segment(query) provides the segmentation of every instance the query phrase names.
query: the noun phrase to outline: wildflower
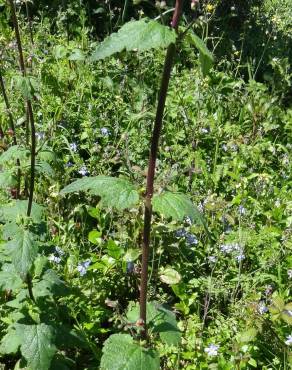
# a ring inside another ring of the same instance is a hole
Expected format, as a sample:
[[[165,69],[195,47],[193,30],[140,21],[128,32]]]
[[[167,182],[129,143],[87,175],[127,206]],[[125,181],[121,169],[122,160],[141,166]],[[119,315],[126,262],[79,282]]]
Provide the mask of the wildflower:
[[[160,3],[160,7],[161,9],[165,9],[167,6],[165,1],[161,1]]]
[[[86,166],[84,165],[83,165],[78,172],[80,174],[83,176],[85,176],[89,174],[89,171],[88,171]]]
[[[231,6],[230,10],[231,8],[231,11],[235,11],[235,6]]]
[[[45,133],[43,132],[36,132],[36,134],[35,135],[38,140],[43,140],[45,137]]]
[[[240,215],[244,215],[246,213],[246,209],[241,205],[238,207],[238,211]]]
[[[53,254],[51,254],[48,258],[49,261],[59,264],[61,262],[61,258],[57,256],[56,256]]]
[[[100,130],[101,134],[104,136],[108,136],[109,135],[109,131],[106,127],[102,127]]]
[[[188,232],[184,229],[177,229],[175,233],[176,237],[185,237],[187,233]]]
[[[287,274],[289,279],[292,279],[292,269],[288,269],[290,270],[287,270]]]
[[[232,252],[233,248],[233,245],[231,244],[224,244],[220,246],[220,250],[225,253],[229,253]]]
[[[192,224],[192,221],[190,217],[185,217],[185,222],[190,225]]]
[[[206,128],[201,128],[201,132],[203,133],[207,133],[210,131]]]
[[[288,346],[292,345],[292,335],[288,335],[286,339],[285,344]]]
[[[128,261],[126,264],[126,270],[127,274],[130,274],[134,272],[135,265],[134,264],[132,261]]]
[[[206,9],[208,12],[212,12],[214,9],[214,5],[210,4],[207,4]]]
[[[192,245],[197,245],[198,243],[198,241],[195,235],[191,234],[187,234],[186,237],[187,244]]]
[[[56,246],[55,249],[56,252],[59,256],[63,256],[65,253],[60,247]]]
[[[238,262],[240,262],[244,260],[245,259],[245,255],[242,253],[241,253],[235,257]]]
[[[222,147],[222,149],[226,152],[228,149],[227,145],[225,144],[223,144]]]
[[[65,164],[66,168],[67,166],[68,168],[73,166],[73,163],[70,161],[69,161]]]
[[[273,290],[273,287],[270,285],[268,285],[265,290],[265,294],[268,296],[272,294]]]
[[[91,262],[90,260],[87,260],[78,264],[77,269],[80,275],[80,276],[84,276],[86,273],[89,266]]]
[[[260,301],[258,305],[258,309],[257,307],[258,312],[262,315],[268,311],[268,309],[264,302],[262,301]]]
[[[214,344],[210,344],[209,346],[204,349],[204,350],[208,355],[209,356],[217,356],[219,347],[219,345]]]
[[[215,256],[208,256],[208,259],[210,263],[216,263],[217,259],[217,257]]]
[[[77,152],[77,145],[74,141],[73,143],[70,143],[70,148],[73,152]]]

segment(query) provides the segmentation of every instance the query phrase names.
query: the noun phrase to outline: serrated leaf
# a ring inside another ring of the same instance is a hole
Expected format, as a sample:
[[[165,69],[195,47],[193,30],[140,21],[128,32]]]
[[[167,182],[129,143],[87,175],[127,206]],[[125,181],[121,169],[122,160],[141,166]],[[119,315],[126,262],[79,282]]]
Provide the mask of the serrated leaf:
[[[26,217],[27,213],[28,200],[17,200],[13,202],[4,206],[0,207],[0,221],[5,222],[10,221],[14,221],[19,217]],[[41,206],[33,202],[32,206],[31,217],[36,224],[42,220],[43,212],[44,208]]]
[[[21,339],[21,343],[20,350],[22,355],[25,359],[27,361],[27,365],[30,370],[49,370],[52,359],[56,351],[56,347],[53,343],[55,336],[53,328],[43,323],[42,323],[38,325],[29,325],[17,324],[15,325],[17,334]]]
[[[101,359],[100,369],[103,370],[159,370],[160,368],[159,361],[159,357],[156,351],[150,349],[146,349],[142,347],[138,344],[134,342],[133,338],[127,334],[114,334],[109,337],[105,342],[103,349],[103,355]]]
[[[283,299],[281,297],[277,296],[276,296],[272,298],[272,303],[270,307],[269,305],[269,311],[273,314],[278,314],[282,312],[284,308],[285,303]]]
[[[160,304],[156,302],[149,302],[146,307],[147,313],[147,323],[148,327],[152,329],[153,332],[159,333],[161,340],[165,343],[169,345],[178,345],[181,340],[181,333],[177,326],[175,314],[164,305]],[[138,320],[139,316],[139,305],[135,304],[134,306],[130,307],[127,314],[127,318],[129,322],[134,323]]]
[[[103,59],[123,50],[129,51],[134,50],[143,51],[155,48],[166,48],[170,43],[174,43],[176,39],[176,35],[175,31],[153,20],[148,21],[144,19],[137,21],[131,21],[125,24],[117,33],[113,33],[100,44],[97,47],[90,58],[90,61],[95,61]]]
[[[170,267],[165,267],[167,268],[162,268],[160,272],[160,280],[165,283],[169,285],[174,285],[179,283],[181,279],[181,275],[174,269]]]
[[[4,336],[1,341],[0,348],[0,353],[3,354],[9,354],[16,353],[21,343],[21,339],[17,334],[13,326],[8,327],[8,331]]]
[[[9,172],[4,172],[0,173],[0,187],[4,189],[15,187],[17,184],[17,179],[15,175],[13,173]]]
[[[21,288],[22,284],[22,281],[19,276],[15,270],[14,266],[11,264],[4,264],[2,267],[2,271],[0,271],[0,288],[3,290],[15,290]]]
[[[198,209],[197,209],[186,195],[181,193],[165,192],[154,196],[152,201],[153,205],[153,210],[161,214],[167,218],[172,218],[173,220],[182,221],[185,217],[189,217],[193,220],[195,220],[202,224],[202,216]]]
[[[29,271],[36,257],[38,252],[38,248],[34,239],[33,235],[30,231],[23,229],[19,228],[18,231],[14,237],[14,239],[7,242],[5,247],[8,255],[10,256],[15,269],[20,275],[24,278]]]
[[[120,210],[130,207],[138,203],[139,197],[138,192],[130,182],[124,179],[117,178],[113,177],[101,176],[97,176],[95,177],[84,177],[72,183],[64,188],[61,192],[61,194],[65,194],[73,192],[82,191],[90,191],[90,193],[100,196],[102,201],[103,205],[116,208]]]
[[[48,269],[44,274],[39,282],[33,284],[33,293],[35,298],[38,298],[46,296],[62,296],[68,293],[68,290],[64,282],[60,279],[59,278],[55,271]]]
[[[78,49],[73,49],[72,53],[69,55],[68,59],[72,61],[81,61],[85,60],[85,56],[82,50]]]
[[[1,165],[10,161],[16,161],[17,159],[21,160],[26,159],[29,154],[29,151],[22,147],[18,145],[14,145],[14,146],[9,147],[7,151],[3,152],[0,157],[0,163]]]
[[[254,340],[257,334],[257,330],[254,328],[250,328],[245,331],[237,335],[238,341],[241,343],[248,343]]]

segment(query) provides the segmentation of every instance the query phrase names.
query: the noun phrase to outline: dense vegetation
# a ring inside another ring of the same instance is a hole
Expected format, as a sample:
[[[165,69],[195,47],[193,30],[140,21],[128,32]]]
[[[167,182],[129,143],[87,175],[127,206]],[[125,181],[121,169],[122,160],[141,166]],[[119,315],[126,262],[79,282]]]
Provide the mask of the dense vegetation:
[[[76,1],[48,1],[0,0],[0,234],[0,369],[55,370],[78,369],[127,370],[188,369],[243,369],[286,370],[292,367],[292,248],[291,237],[292,215],[291,181],[292,117],[291,71],[292,43],[292,0],[249,0],[185,1],[177,33],[170,26],[176,1]],[[160,135],[153,196],[149,184],[149,152],[157,133],[153,126],[160,122],[156,110],[162,107],[160,86],[169,56],[175,52]],[[147,262],[147,212],[152,213],[149,258]],[[147,310],[143,313],[143,293],[147,294]],[[141,276],[148,284],[145,293]]]

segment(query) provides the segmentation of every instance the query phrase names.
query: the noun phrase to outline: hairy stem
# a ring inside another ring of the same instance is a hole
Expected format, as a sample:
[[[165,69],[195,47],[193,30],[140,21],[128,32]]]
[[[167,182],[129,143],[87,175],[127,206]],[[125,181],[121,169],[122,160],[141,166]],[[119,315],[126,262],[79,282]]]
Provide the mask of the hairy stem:
[[[31,213],[34,192],[35,172],[36,148],[35,129],[34,118],[31,100],[27,98],[26,103],[27,107],[27,114],[28,120],[30,124],[31,138],[31,155],[30,176],[29,195],[27,211],[27,216],[30,217]],[[19,55],[19,60],[20,70],[23,76],[26,77],[26,69],[24,61],[22,45],[21,39],[20,35],[18,22],[15,9],[14,0],[9,0],[11,11],[18,49]],[[30,274],[27,274],[27,282],[29,294],[30,298],[34,301],[34,298],[32,288],[32,280]]]
[[[146,313],[147,297],[148,265],[151,229],[152,207],[152,199],[154,187],[154,182],[156,161],[158,153],[159,140],[163,121],[163,115],[172,66],[176,48],[174,44],[170,44],[167,50],[164,66],[159,95],[157,108],[155,122],[152,134],[151,145],[149,159],[147,179],[145,202],[144,224],[143,235],[141,279],[140,290],[140,321],[143,328],[142,333],[142,337],[147,338],[147,330],[146,323],[147,317]],[[171,25],[177,32],[178,24],[182,10],[183,0],[176,0],[175,11],[172,20]]]

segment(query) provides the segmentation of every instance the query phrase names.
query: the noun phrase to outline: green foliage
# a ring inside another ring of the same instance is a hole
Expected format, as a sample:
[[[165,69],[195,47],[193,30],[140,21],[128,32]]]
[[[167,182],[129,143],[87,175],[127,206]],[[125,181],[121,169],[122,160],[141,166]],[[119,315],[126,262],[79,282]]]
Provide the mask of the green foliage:
[[[100,196],[102,201],[103,205],[109,207],[114,207],[120,210],[130,207],[138,203],[139,197],[138,193],[133,185],[128,181],[124,179],[104,176],[98,176],[94,177],[85,177],[81,179],[77,180],[71,184],[66,186],[61,192],[61,194],[65,194],[80,191],[88,191],[92,194]]]
[[[12,263],[16,271],[24,278],[29,271],[37,255],[38,251],[38,247],[35,241],[34,236],[30,231],[19,227],[13,239],[7,242],[6,246],[5,246],[7,254],[11,257]]]
[[[0,207],[0,217],[1,221],[14,221],[18,219],[19,218],[25,218],[27,213],[27,209],[28,201],[26,200],[16,200],[7,205],[3,206]],[[40,222],[42,218],[44,209],[43,207],[33,202],[31,216],[34,222]]]
[[[138,369],[145,370],[157,370],[160,368],[159,363],[159,359],[158,355],[154,350],[150,349],[145,349],[140,345],[134,342],[133,338],[127,334],[113,334],[110,338],[106,340],[103,349],[103,355],[101,360],[100,369],[103,370],[117,370],[121,369],[134,370]]]
[[[172,345],[176,346],[180,344],[181,338],[181,333],[178,328],[176,318],[174,313],[165,306],[156,302],[147,302],[147,323],[150,329],[154,333],[158,333],[162,341],[168,345]],[[134,323],[138,320],[139,316],[139,305],[134,305],[129,307],[127,314],[127,318],[129,322]]]
[[[22,355],[27,362],[28,367],[32,370],[49,370],[52,359],[56,351],[56,347],[52,343],[55,334],[52,327],[48,325],[42,323],[37,325],[30,325],[16,324],[16,335],[19,339],[21,344],[20,349]]]
[[[196,34],[192,32],[188,32],[186,37],[188,42],[196,47],[199,51],[199,55],[200,65],[203,75],[204,76],[206,76],[209,72],[214,62],[214,57],[205,44],[202,39],[199,38]]]
[[[171,43],[175,42],[176,38],[175,31],[155,21],[142,19],[138,21],[131,21],[125,24],[117,33],[113,33],[108,37],[99,45],[97,47],[90,58],[90,61],[95,61],[103,59],[123,50],[132,51],[132,50],[145,51],[150,49],[165,48]]]

